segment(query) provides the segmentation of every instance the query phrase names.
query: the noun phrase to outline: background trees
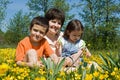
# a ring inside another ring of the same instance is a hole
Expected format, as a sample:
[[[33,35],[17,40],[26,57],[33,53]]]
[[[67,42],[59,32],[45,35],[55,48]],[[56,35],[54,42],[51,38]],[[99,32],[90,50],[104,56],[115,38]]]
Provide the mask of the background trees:
[[[4,34],[1,29],[2,27],[3,22],[2,24],[2,22],[5,18],[6,12],[5,11],[7,7],[8,4],[10,3],[9,0],[0,0],[0,43],[2,43],[4,39],[3,38],[4,35],[2,34]]]
[[[10,44],[13,43],[17,44],[18,42],[26,36],[28,35],[30,22],[31,20],[28,14],[26,13],[27,14],[23,14],[23,13],[21,10],[17,13],[16,13],[14,17],[12,18],[14,19],[10,19],[10,24],[8,25],[8,29],[6,33],[5,34],[5,38],[6,42]]]
[[[84,25],[85,29],[84,33],[83,38],[87,43],[88,44],[90,44],[89,48],[94,49],[119,49],[120,41],[120,5],[120,1],[118,0],[73,0],[75,1],[69,0],[29,0],[26,4],[29,9],[28,13],[27,13],[23,15],[23,13],[24,12],[20,11],[14,15],[13,19],[10,19],[10,22],[8,26],[8,30],[6,32],[4,37],[5,37],[6,42],[11,43],[16,43],[25,36],[28,35],[28,31],[29,24],[31,20],[34,16],[40,15],[44,16],[44,15],[49,8],[54,7],[61,9],[65,12],[66,16],[66,19],[62,31],[66,26],[67,22],[72,19],[75,18],[76,13],[78,13],[77,17],[76,18],[80,20],[81,20]],[[1,18],[3,16],[1,15],[0,15],[0,19],[4,20],[3,19],[5,18]],[[69,2],[72,1],[72,3]],[[2,3],[1,1],[0,4]]]

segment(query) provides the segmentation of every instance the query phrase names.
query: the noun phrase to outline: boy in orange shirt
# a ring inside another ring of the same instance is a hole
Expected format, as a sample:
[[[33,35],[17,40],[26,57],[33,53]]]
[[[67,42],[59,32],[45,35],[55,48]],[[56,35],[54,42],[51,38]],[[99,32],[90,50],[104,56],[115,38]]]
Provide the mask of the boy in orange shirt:
[[[48,24],[48,20],[46,18],[38,16],[39,17],[35,17],[32,21],[30,27],[30,35],[26,37],[18,43],[18,45],[16,49],[16,59],[15,59],[17,64],[19,65],[23,65],[24,63],[24,66],[34,67],[35,66],[40,66],[43,64],[39,61],[40,59],[43,55],[45,55],[51,57],[51,59],[54,59],[54,62],[57,63],[58,59],[56,55],[54,54],[53,53],[52,49],[50,48],[48,43],[46,39],[44,37],[47,32],[49,27]]]

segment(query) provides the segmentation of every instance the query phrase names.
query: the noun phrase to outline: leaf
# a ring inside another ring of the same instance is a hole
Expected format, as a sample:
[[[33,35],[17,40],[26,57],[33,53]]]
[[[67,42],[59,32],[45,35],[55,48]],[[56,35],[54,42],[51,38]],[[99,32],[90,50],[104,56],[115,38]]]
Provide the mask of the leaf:
[[[95,70],[94,64],[92,64],[90,69],[90,73],[93,73]]]
[[[55,74],[59,72],[61,69],[64,63],[65,59],[64,57],[60,62],[60,63],[56,65]]]
[[[117,67],[116,63],[113,58],[112,58],[109,56],[107,56],[108,60],[115,66]]]
[[[106,65],[102,65],[104,64],[100,65],[99,66],[104,70],[106,70],[110,72],[110,70],[108,66]]]
[[[108,62],[106,58],[102,56],[104,55],[100,54],[99,55],[99,56],[102,60],[105,65],[108,65]]]
[[[84,80],[84,79],[86,75],[86,70],[84,70],[82,76],[82,80]]]

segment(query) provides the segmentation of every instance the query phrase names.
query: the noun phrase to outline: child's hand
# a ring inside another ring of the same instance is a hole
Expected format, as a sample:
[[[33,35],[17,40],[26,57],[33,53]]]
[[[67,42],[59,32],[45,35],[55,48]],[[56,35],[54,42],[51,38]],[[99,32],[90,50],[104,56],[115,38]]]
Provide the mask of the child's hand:
[[[60,42],[57,41],[55,44],[56,49],[59,49],[60,47]]]
[[[82,49],[83,53],[83,55],[86,55],[86,57],[90,57],[91,55],[91,54],[87,48],[88,47]]]
[[[61,44],[58,40],[55,45],[56,51],[57,56],[61,56]]]
[[[44,67],[44,66],[41,61],[37,61],[37,66],[40,67]]]

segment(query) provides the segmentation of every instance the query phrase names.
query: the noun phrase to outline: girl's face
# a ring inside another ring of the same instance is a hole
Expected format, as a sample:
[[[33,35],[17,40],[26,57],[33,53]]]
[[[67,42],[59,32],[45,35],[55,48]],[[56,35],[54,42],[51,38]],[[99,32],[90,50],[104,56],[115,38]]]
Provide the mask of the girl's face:
[[[61,25],[61,21],[57,19],[52,19],[54,20],[50,20],[49,23],[49,31],[48,32],[54,35],[58,33],[60,31]]]
[[[46,28],[45,28],[42,26],[36,24],[35,23],[30,31],[30,37],[32,42],[40,42],[41,38],[42,40],[45,35],[46,33]]]
[[[73,43],[74,43],[80,39],[81,37],[81,31],[75,30],[71,32],[68,31],[69,37],[69,41]]]

